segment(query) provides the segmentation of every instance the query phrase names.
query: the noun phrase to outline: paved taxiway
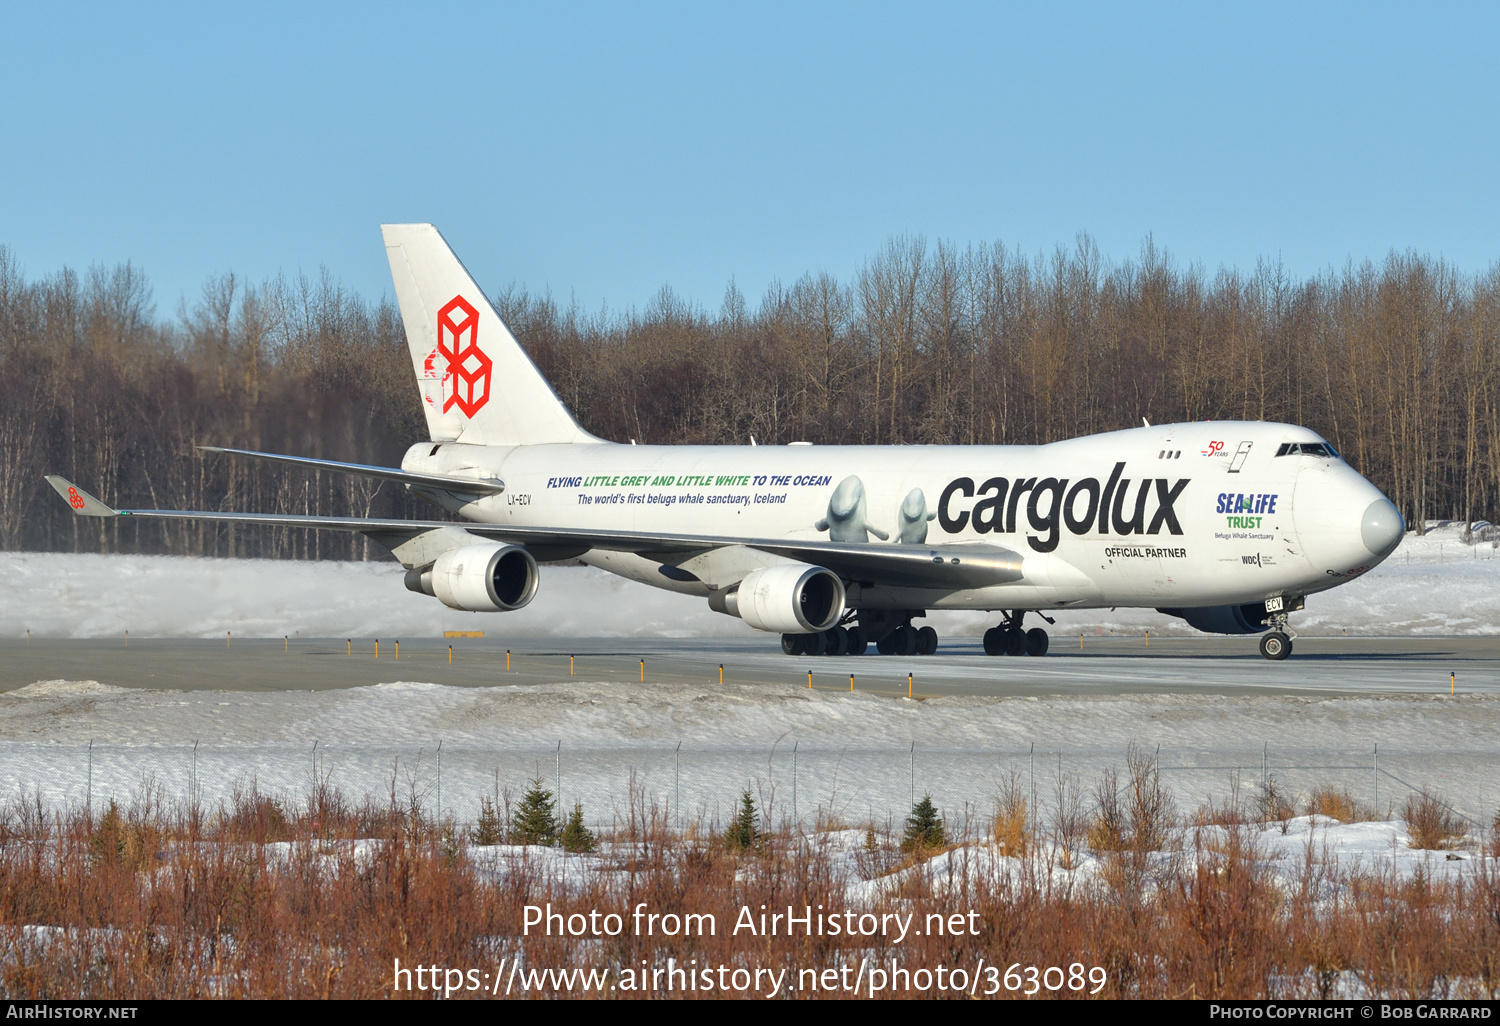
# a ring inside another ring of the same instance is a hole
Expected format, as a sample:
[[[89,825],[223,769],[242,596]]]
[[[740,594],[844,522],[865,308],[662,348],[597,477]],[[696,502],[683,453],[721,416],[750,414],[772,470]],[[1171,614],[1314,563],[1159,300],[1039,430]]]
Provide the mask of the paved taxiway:
[[[122,687],[246,691],[326,690],[397,681],[418,681],[467,687],[556,683],[573,677],[626,685],[640,681],[642,657],[648,683],[716,683],[721,662],[727,683],[806,688],[809,669],[817,689],[847,691],[851,672],[858,691],[905,695],[910,672],[915,695],[1049,696],[1171,693],[1213,695],[1286,694],[1313,695],[1447,694],[1453,672],[1459,694],[1500,695],[1500,637],[1300,637],[1290,660],[1274,664],[1259,657],[1255,638],[1084,637],[1054,636],[1052,652],[1045,658],[983,656],[977,637],[948,639],[933,657],[785,657],[773,638],[734,639],[592,638],[560,645],[556,639],[492,638],[402,639],[398,659],[394,639],[382,639],[377,660],[374,639],[266,639],[202,640],[180,639],[9,639],[0,641],[0,693],[43,680],[93,680]]]

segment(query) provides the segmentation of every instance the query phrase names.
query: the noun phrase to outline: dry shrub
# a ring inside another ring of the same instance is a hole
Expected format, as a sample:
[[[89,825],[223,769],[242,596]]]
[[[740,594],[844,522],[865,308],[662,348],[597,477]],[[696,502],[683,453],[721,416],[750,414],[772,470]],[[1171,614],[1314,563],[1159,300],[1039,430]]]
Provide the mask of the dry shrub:
[[[221,827],[229,839],[239,842],[265,843],[290,840],[293,836],[292,822],[280,799],[260,793],[257,780],[251,779],[247,789],[238,783],[233,787],[229,802],[218,811]]]
[[[1127,771],[1129,775],[1129,808],[1132,850],[1141,852],[1161,850],[1166,845],[1168,833],[1175,821],[1174,803],[1170,790],[1163,784],[1155,756],[1147,754],[1132,744],[1127,751]]]
[[[1379,818],[1373,809],[1358,802],[1347,789],[1339,789],[1329,786],[1322,786],[1314,790],[1309,796],[1304,805],[1304,814],[1325,816],[1342,823],[1349,823],[1373,821]]]
[[[1031,839],[1030,805],[1024,781],[1018,771],[1012,770],[1002,782],[996,804],[992,835],[996,843],[1005,855],[1016,857],[1023,856],[1032,850]]]
[[[1122,788],[1116,769],[1104,770],[1093,791],[1095,814],[1089,833],[1089,846],[1096,851],[1129,851],[1139,854],[1164,849],[1175,817],[1174,803],[1170,790],[1163,784],[1155,757],[1132,744],[1127,751],[1127,780]]]
[[[852,825],[835,812],[820,805],[815,812],[814,827],[814,832],[837,832],[852,829]]]
[[[913,913],[915,929],[900,945],[879,936],[734,936],[740,909],[859,909],[869,893],[840,838],[778,830],[762,856],[746,858],[667,828],[667,810],[636,793],[612,832],[601,831],[604,855],[570,857],[567,869],[535,853],[503,863],[466,845],[450,825],[412,819],[403,795],[384,807],[367,799],[281,806],[289,844],[265,845],[239,838],[269,813],[248,791],[195,826],[191,811],[133,802],[99,815],[51,812],[32,800],[0,804],[0,999],[434,997],[433,989],[393,991],[392,966],[495,967],[519,957],[529,968],[622,970],[667,962],[784,970],[795,987],[801,971],[896,961],[905,968],[1010,963],[1023,950],[1029,965],[1103,967],[1109,975],[1102,997],[1284,999],[1349,996],[1492,998],[1500,987],[1500,867],[1475,859],[1470,870],[1441,882],[1311,858],[1287,880],[1273,877],[1250,828],[1235,824],[1214,828],[1214,848],[1153,861],[1148,887],[1130,867],[1145,861],[1126,850],[1106,861],[1124,868],[1097,886],[1058,887],[1047,873],[995,873],[975,849],[954,848],[940,876],[929,862],[910,865],[871,910]],[[714,935],[622,935],[598,939],[521,934],[524,904],[559,909],[713,914],[719,927]],[[1144,765],[1134,782],[1114,788],[1124,842],[1150,836],[1147,812],[1162,805]],[[870,863],[897,857],[889,834],[872,825],[866,836]],[[978,932],[931,930],[929,919],[973,911]],[[140,843],[146,859],[95,858],[95,840],[109,852]],[[22,926],[41,924],[50,938],[27,946],[17,941]],[[842,989],[810,989],[810,980],[796,996],[849,997]],[[566,994],[553,983],[531,992],[538,996]],[[714,824],[697,824],[697,837],[713,837]],[[1039,997],[1086,997],[1067,988]],[[609,996],[664,996],[657,992],[613,992]],[[889,988],[877,997],[913,997]]]
[[[1280,946],[1271,934],[1277,898],[1276,889],[1251,833],[1238,824],[1222,828],[1223,841],[1210,848],[1202,843],[1201,833],[1192,867],[1180,869],[1169,878],[1174,893],[1166,905],[1166,934],[1175,959],[1189,968],[1192,996],[1212,999],[1254,991],[1276,966]]]
[[[1126,847],[1127,816],[1121,797],[1117,771],[1112,766],[1102,771],[1098,782],[1092,790],[1094,813],[1088,830],[1087,841],[1089,848],[1096,852],[1113,852],[1122,850]]]
[[[1240,827],[1251,821],[1241,798],[1239,776],[1235,774],[1231,776],[1229,793],[1222,802],[1218,801],[1211,797],[1199,805],[1193,816],[1193,825],[1200,828],[1211,826],[1231,828]]]
[[[1449,804],[1437,795],[1425,788],[1418,793],[1409,796],[1405,804],[1402,817],[1407,826],[1412,849],[1445,850],[1457,847],[1467,834],[1467,823],[1454,812]]]
[[[1055,777],[1051,817],[1051,828],[1053,848],[1063,869],[1073,869],[1089,834],[1090,821],[1085,809],[1081,787],[1075,775],[1062,772],[1060,755],[1058,769]]]
[[[1284,834],[1288,828],[1288,821],[1296,815],[1295,803],[1291,794],[1274,775],[1270,775],[1260,785],[1256,800],[1257,815],[1261,823],[1280,823]]]

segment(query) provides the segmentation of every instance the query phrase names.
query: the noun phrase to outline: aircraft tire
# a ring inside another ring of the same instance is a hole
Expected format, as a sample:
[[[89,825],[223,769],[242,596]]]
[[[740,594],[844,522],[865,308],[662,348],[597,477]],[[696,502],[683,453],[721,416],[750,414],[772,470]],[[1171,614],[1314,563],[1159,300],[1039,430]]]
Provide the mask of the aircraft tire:
[[[939,640],[936,630],[930,626],[925,626],[917,630],[917,654],[925,656],[933,655],[937,651]]]
[[[847,654],[849,649],[849,632],[841,626],[835,626],[824,633],[826,647],[825,654],[832,656],[841,656]]]
[[[796,656],[804,654],[804,635],[786,633],[781,636],[781,646],[784,654],[790,656]]]
[[[1025,633],[1026,647],[1026,655],[1031,656],[1046,656],[1049,646],[1049,636],[1044,629],[1038,627],[1031,629]]]
[[[1292,651],[1292,642],[1289,636],[1279,631],[1273,631],[1263,636],[1260,641],[1260,651],[1263,657],[1269,660],[1278,661],[1288,658]]]
[[[991,656],[998,656],[1003,655],[1005,651],[1004,634],[1003,630],[997,626],[987,630],[983,637],[983,648],[986,655]]]
[[[827,639],[825,634],[820,632],[811,634],[803,635],[804,654],[811,656],[820,656],[825,654],[827,649]]]
[[[896,654],[907,656],[917,655],[919,643],[917,631],[908,625],[896,629],[893,633],[895,640],[894,646]]]
[[[1004,629],[1004,651],[1007,656],[1019,656],[1026,653],[1026,638],[1024,632],[1016,628]]]
[[[847,629],[847,654],[855,656],[865,655],[868,645],[868,641],[862,629],[857,626]]]
[[[885,634],[876,641],[876,649],[879,655],[891,655],[895,653],[896,649],[896,631],[893,630]]]

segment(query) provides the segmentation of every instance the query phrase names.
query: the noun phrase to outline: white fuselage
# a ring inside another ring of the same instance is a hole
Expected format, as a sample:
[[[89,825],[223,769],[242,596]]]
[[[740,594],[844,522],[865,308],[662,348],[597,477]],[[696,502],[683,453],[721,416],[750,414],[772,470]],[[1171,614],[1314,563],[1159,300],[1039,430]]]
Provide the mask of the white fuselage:
[[[1384,558],[1368,549],[1361,532],[1362,516],[1385,496],[1339,458],[1276,454],[1285,443],[1321,442],[1313,431],[1287,424],[1219,421],[1146,427],[1033,446],[645,446],[610,444],[543,444],[508,447],[426,443],[413,447],[402,464],[404,471],[500,477],[505,492],[452,508],[479,523],[594,531],[613,530],[749,539],[813,539],[881,545],[995,544],[1024,555],[1022,582],[951,590],[904,589],[849,582],[849,606],[874,608],[1027,609],[1100,606],[1193,607],[1252,602],[1325,590],[1364,572]],[[655,586],[698,595],[715,590],[713,566],[681,564],[695,573],[668,576],[659,562],[638,555],[593,549],[581,560]]]

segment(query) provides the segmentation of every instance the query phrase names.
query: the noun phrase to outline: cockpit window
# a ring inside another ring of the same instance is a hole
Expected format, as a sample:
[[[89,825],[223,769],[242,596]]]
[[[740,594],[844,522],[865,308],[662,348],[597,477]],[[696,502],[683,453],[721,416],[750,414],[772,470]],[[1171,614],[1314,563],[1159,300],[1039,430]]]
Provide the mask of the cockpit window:
[[[1278,457],[1297,454],[1326,458],[1339,458],[1336,450],[1330,445],[1326,443],[1283,443],[1278,449],[1275,455]]]

